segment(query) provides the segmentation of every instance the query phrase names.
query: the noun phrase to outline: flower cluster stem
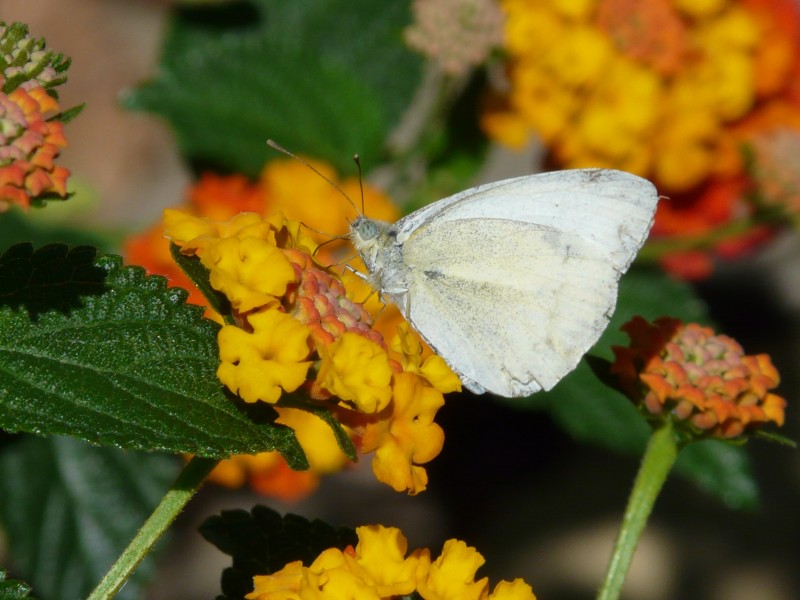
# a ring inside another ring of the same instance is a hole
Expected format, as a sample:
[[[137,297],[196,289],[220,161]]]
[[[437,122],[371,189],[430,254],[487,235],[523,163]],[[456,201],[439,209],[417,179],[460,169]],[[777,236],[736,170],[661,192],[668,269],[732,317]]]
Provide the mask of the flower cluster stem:
[[[658,495],[676,459],[678,452],[678,445],[671,424],[667,422],[651,436],[641,463],[626,509],[621,526],[608,566],[604,582],[597,596],[597,600],[615,600],[619,597],[636,548]]]
[[[88,600],[106,600],[112,598],[119,591],[138,565],[150,551],[188,502],[201,486],[205,479],[219,461],[215,459],[194,457],[186,464],[174,483],[158,505],[130,543],[88,598]]]

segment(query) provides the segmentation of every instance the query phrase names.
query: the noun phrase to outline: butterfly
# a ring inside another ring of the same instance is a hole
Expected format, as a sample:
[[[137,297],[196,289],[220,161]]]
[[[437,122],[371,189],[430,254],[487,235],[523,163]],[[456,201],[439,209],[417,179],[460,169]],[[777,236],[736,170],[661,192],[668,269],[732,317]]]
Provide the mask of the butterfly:
[[[651,182],[626,172],[603,169],[578,169],[531,175],[482,185],[432,203],[390,224],[360,215],[350,226],[350,240],[370,273],[365,277],[383,298],[395,303],[408,322],[474,393],[490,392],[504,397],[520,397],[551,388],[571,371],[606,329],[615,307],[619,280],[631,264],[652,226],[659,195]]]

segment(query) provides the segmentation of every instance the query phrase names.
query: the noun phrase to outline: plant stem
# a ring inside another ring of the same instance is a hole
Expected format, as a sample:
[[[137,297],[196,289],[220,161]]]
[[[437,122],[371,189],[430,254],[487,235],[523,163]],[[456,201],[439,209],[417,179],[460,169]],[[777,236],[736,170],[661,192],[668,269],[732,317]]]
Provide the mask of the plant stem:
[[[678,447],[672,428],[671,423],[667,422],[664,426],[654,432],[645,451],[636,480],[632,489],[617,539],[608,565],[605,579],[597,596],[597,600],[615,600],[619,597],[637,545],[657,497],[677,457]]]
[[[119,591],[138,565],[150,551],[191,498],[198,490],[207,476],[219,461],[195,456],[186,464],[174,483],[136,535],[105,576],[89,596],[87,600],[109,600]]]

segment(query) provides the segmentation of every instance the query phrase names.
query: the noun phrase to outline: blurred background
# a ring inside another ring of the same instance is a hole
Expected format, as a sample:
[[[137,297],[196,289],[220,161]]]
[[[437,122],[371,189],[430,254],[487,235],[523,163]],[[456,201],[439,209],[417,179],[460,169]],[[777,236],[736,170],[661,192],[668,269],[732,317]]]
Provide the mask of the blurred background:
[[[196,528],[210,513],[260,504],[343,526],[377,522],[402,527],[413,547],[438,547],[446,538],[457,537],[477,547],[488,560],[482,572],[492,579],[524,577],[542,600],[590,599],[601,577],[637,466],[637,456],[575,441],[548,412],[521,410],[511,404],[467,395],[449,399],[438,420],[446,431],[445,450],[429,467],[430,489],[416,498],[399,495],[374,480],[367,459],[352,469],[323,478],[314,494],[295,501],[274,500],[249,490],[207,486],[178,521],[173,537],[163,543],[154,582],[144,596],[153,600],[210,597],[219,592],[219,575],[229,559],[200,537]],[[51,47],[72,58],[68,84],[59,89],[62,108],[86,102],[84,113],[67,127],[69,142],[59,161],[72,171],[73,200],[26,217],[52,226],[99,231],[108,251],[121,251],[124,238],[152,226],[163,208],[183,202],[197,171],[197,161],[188,165],[166,120],[146,112],[123,109],[120,95],[156,74],[174,2],[132,0],[2,0],[0,20],[24,22]],[[800,599],[800,464],[796,450],[755,440],[746,445],[758,491],[758,504],[742,509],[674,474],[665,486],[637,555],[623,596],[631,600],[694,599]],[[796,402],[800,386],[796,365],[800,342],[800,244],[794,227],[780,227],[764,238],[762,231],[723,249],[669,257],[661,265],[689,282],[720,332],[733,336],[751,353],[769,353],[783,377],[778,392],[788,400],[785,436],[798,437]],[[470,175],[470,184],[559,166],[606,165],[610,158],[590,151],[592,136],[601,136],[610,147],[638,133],[581,123],[585,137],[571,147],[566,135],[540,128],[506,90],[516,83],[512,72],[504,82],[492,81],[498,70],[489,68],[475,78],[453,77],[455,94],[472,86],[493,87],[493,97],[486,101],[483,126],[494,140]],[[656,115],[669,134],[686,127],[701,132],[683,147],[675,141],[675,154],[687,157],[690,166],[652,163],[648,175],[660,182],[659,189],[676,200],[659,233],[668,238],[677,223],[699,223],[693,233],[704,232],[700,210],[686,200],[699,184],[681,177],[711,180],[743,197],[742,184],[719,164],[732,161],[723,144],[712,149],[703,114],[684,121]],[[651,102],[648,78],[618,72],[613,87],[622,98],[606,105],[609,119]],[[617,2],[604,13],[603,28],[630,14],[661,14],[674,1]],[[590,34],[576,26],[572,54],[562,57],[576,78],[592,69],[590,58],[600,51],[579,36]],[[750,126],[736,91],[716,101],[738,135]],[[424,115],[430,94],[454,93],[435,76],[422,77],[412,106]],[[719,212],[741,216],[745,206],[718,200],[724,193],[708,184],[701,203],[713,203],[714,225],[724,221]],[[538,106],[557,106],[558,83],[539,73],[540,81],[528,79]],[[799,151],[778,154],[784,169],[799,177],[800,143],[781,146]],[[663,77],[674,76],[676,58],[666,51],[652,62]],[[711,33],[708,44],[725,44],[740,22]],[[682,116],[691,89],[675,91],[676,103],[670,110]],[[785,130],[800,122],[797,106],[787,102]],[[569,2],[536,2],[540,19],[550,18],[549,10]],[[637,171],[649,148],[630,151],[630,170]],[[403,131],[414,131],[414,119],[404,114],[404,129],[391,128],[401,146]],[[525,120],[527,131],[510,140],[513,120]],[[361,113],[353,112],[341,127],[359,129]],[[378,183],[398,180],[376,169],[369,180]],[[742,2],[747,9],[770,10],[770,2]],[[346,162],[357,148],[341,147],[335,149]],[[667,37],[655,41],[677,49],[681,39]],[[716,73],[696,73],[697,82],[712,80]],[[568,117],[550,113],[548,124]],[[312,144],[294,149],[312,155]],[[764,38],[738,44],[768,44]],[[788,11],[795,2],[783,2],[779,8]],[[432,39],[421,33],[421,47]],[[700,4],[738,5],[721,1]]]

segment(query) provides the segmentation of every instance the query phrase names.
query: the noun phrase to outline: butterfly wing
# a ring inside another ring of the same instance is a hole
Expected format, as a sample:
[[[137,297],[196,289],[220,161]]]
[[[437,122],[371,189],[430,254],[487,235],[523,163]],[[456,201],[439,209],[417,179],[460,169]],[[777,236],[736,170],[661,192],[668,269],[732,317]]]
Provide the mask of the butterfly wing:
[[[615,306],[618,279],[633,259],[649,231],[658,197],[651,183],[629,174],[603,170],[575,170],[521,178],[484,186],[446,199],[410,215],[397,224],[408,288],[405,298],[406,317],[428,343],[450,364],[470,390],[479,393],[487,390],[508,397],[524,396],[553,386],[572,369],[605,329]]]

